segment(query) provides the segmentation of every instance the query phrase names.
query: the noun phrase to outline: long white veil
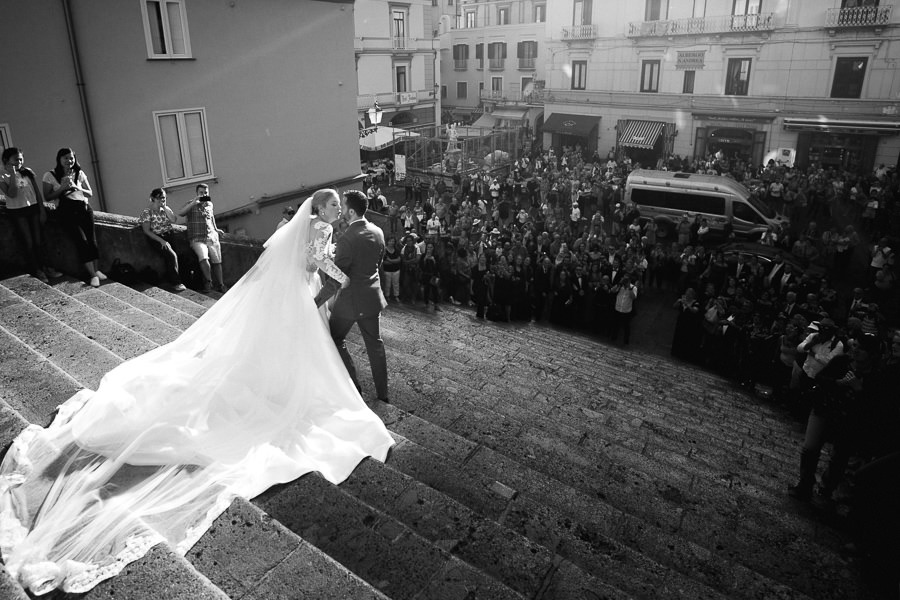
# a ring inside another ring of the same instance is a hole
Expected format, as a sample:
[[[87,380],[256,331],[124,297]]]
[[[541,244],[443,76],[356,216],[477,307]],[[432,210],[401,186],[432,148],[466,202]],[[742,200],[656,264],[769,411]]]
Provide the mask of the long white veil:
[[[210,309],[175,341],[119,365],[104,376],[96,391],[82,390],[63,404],[49,428],[30,426],[17,437],[0,467],[0,546],[7,569],[35,594],[58,588],[79,593],[114,575],[161,540],[168,542],[183,555],[236,496],[252,498],[274,484],[289,481],[314,470],[338,484],[368,455],[383,461],[393,441],[382,422],[365,404],[352,383],[310,294],[306,249],[310,239],[311,199],[307,199],[290,222],[274,233],[256,264]]]

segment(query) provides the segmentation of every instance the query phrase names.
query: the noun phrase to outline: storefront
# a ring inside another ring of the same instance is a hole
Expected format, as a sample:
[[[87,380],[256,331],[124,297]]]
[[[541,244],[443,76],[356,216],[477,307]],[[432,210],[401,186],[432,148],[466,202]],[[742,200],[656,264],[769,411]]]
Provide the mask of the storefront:
[[[550,145],[555,148],[569,147],[574,148],[579,145],[588,155],[597,149],[598,129],[601,117],[596,115],[583,115],[564,113],[553,113],[543,122],[542,132],[552,134]]]
[[[711,155],[730,162],[735,161],[757,165],[761,164],[766,151],[767,130],[776,116],[746,114],[738,115],[699,113],[694,113],[695,126],[693,159],[703,160]]]
[[[796,165],[816,165],[825,168],[833,168],[855,172],[871,172],[875,166],[879,143],[884,136],[896,136],[900,131],[900,122],[832,119],[823,117],[810,119],[786,117],[782,127],[787,131],[797,131],[797,152]]]

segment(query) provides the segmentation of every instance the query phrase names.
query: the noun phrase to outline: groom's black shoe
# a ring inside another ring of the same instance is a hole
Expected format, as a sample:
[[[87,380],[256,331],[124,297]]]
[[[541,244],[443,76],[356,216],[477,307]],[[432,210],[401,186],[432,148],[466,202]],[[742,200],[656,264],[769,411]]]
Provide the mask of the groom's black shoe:
[[[387,404],[391,404],[391,402],[389,398],[378,398],[376,399]]]

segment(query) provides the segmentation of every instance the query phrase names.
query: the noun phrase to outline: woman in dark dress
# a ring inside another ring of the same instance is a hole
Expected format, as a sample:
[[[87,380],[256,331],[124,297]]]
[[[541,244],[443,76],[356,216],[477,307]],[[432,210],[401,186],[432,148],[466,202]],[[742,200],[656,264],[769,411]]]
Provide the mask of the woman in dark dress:
[[[555,324],[567,326],[572,323],[573,289],[567,269],[560,269],[556,283],[554,287],[554,293],[551,306],[550,321]]]
[[[510,321],[512,305],[512,270],[505,255],[500,255],[497,261],[496,265],[493,300],[495,307],[494,313],[496,317],[495,320],[508,322]]]
[[[513,263],[511,267],[511,301],[512,309],[510,317],[514,320],[529,320],[531,311],[528,291],[529,283],[529,270],[525,265],[525,256],[523,252],[515,255]]]
[[[693,288],[688,288],[685,292],[675,303],[675,307],[679,311],[672,343],[671,353],[674,357],[690,361],[696,360],[701,336],[701,318],[700,305]]]
[[[471,273],[472,297],[476,306],[476,317],[480,319],[484,319],[486,309],[489,304],[489,285],[491,282],[488,277],[490,273],[485,254],[482,253],[478,255],[476,266],[472,268]]]

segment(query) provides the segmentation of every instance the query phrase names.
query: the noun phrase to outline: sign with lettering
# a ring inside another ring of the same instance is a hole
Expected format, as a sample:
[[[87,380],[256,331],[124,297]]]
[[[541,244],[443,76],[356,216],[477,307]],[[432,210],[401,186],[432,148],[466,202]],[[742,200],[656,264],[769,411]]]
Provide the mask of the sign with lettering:
[[[705,50],[699,51],[677,51],[676,69],[683,70],[691,70],[702,69],[705,65]]]
[[[399,92],[399,104],[414,104],[417,100],[417,96],[416,92]]]

